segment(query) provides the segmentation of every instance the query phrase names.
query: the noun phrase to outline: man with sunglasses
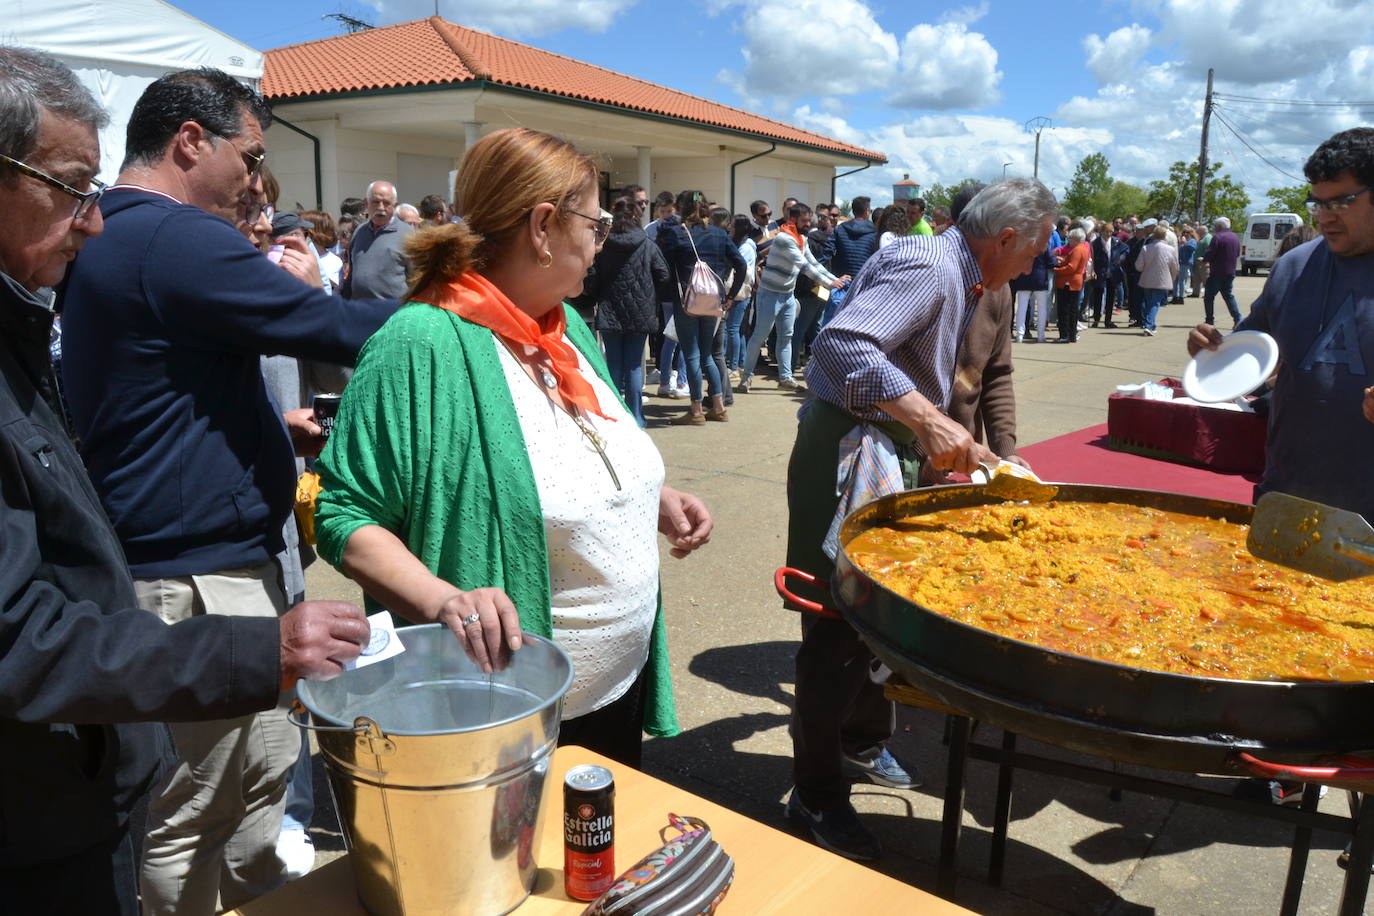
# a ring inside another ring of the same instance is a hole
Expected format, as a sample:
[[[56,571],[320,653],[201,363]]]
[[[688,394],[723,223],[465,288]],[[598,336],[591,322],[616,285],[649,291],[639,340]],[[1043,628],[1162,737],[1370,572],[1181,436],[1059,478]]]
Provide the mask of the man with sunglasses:
[[[1303,167],[1312,188],[1307,203],[1322,236],[1293,249],[1276,262],[1263,290],[1236,329],[1265,331],[1277,339],[1280,363],[1270,406],[1264,475],[1255,492],[1280,491],[1360,513],[1374,522],[1374,491],[1360,471],[1374,463],[1374,425],[1362,416],[1362,403],[1374,379],[1374,193],[1374,128],[1362,127],[1339,132],[1320,145]],[[1204,322],[1191,331],[1187,344],[1190,355],[1219,346],[1224,338],[1217,329]]]
[[[173,758],[167,722],[245,715],[275,704],[281,685],[302,676],[331,676],[368,635],[360,609],[334,602],[301,604],[278,620],[201,616],[172,626],[140,607],[123,551],[69,437],[47,348],[53,320],[50,288],[59,285],[72,259],[103,232],[97,132],[107,116],[67,67],[37,51],[0,46],[0,213],[5,213],[5,231],[0,234],[0,535],[5,561],[0,567],[0,781],[0,880],[6,913],[138,913],[135,837],[129,834],[129,814]]]
[[[275,557],[283,548],[282,531],[295,499],[295,455],[317,452],[321,443],[308,409],[282,414],[266,392],[259,364],[261,354],[277,354],[351,365],[364,341],[394,309],[395,302],[334,298],[319,288],[318,271],[305,272],[313,287],[276,267],[234,228],[241,207],[260,187],[268,111],[261,97],[221,71],[205,68],[166,75],[148,86],[130,114],[122,172],[101,201],[107,233],[88,241],[64,289],[63,379],[83,457],[127,558],[140,604],[170,623],[201,616],[224,616],[252,624],[284,614],[287,603]],[[281,826],[286,774],[299,749],[299,733],[279,709],[256,714],[241,708],[231,718],[171,725],[179,760],[153,790],[140,886],[144,913],[209,913],[244,902],[281,884],[284,872],[274,850]],[[302,239],[285,239],[289,252],[314,259]],[[256,644],[224,649],[230,657],[261,651]]]

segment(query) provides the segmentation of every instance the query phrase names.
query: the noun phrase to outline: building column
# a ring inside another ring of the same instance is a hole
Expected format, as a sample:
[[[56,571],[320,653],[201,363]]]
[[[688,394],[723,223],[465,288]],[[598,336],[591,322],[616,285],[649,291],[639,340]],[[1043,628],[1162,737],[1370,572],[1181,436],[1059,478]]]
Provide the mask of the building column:
[[[645,188],[651,202],[654,196],[651,188],[652,174],[650,153],[652,148],[648,146],[636,146],[637,160],[638,184]],[[645,212],[642,217],[642,222],[653,218],[652,206],[645,207]]]
[[[481,130],[483,126],[483,122],[475,121],[464,121],[465,140],[465,151],[475,145],[481,137]]]

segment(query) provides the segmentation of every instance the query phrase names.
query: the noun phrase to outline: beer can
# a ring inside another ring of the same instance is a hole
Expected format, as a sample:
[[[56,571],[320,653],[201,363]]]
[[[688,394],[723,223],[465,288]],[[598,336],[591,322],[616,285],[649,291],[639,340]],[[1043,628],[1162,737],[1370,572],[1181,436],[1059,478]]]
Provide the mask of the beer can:
[[[341,398],[340,394],[325,393],[327,394],[313,394],[311,402],[314,420],[322,429],[321,438],[328,439],[332,431]]]
[[[566,774],[564,787],[565,891],[570,898],[585,901],[594,900],[613,884],[616,876],[614,857],[614,780],[610,770],[601,766],[583,765],[571,768]]]

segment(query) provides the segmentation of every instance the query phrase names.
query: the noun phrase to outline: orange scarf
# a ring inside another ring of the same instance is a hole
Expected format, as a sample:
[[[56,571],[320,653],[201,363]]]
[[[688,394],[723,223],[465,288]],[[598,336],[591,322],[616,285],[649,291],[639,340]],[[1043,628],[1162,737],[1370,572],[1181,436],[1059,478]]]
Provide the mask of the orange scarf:
[[[806,242],[802,238],[795,224],[789,221],[780,225],[780,231],[785,232],[793,238],[801,249],[805,250],[806,246]]]
[[[567,319],[562,307],[554,308],[537,320],[518,309],[504,293],[479,273],[469,270],[449,285],[432,287],[415,300],[453,312],[465,319],[489,329],[509,345],[534,346],[550,355],[558,392],[570,403],[608,420],[616,420],[602,412],[594,389],[581,373],[576,350],[563,340]]]

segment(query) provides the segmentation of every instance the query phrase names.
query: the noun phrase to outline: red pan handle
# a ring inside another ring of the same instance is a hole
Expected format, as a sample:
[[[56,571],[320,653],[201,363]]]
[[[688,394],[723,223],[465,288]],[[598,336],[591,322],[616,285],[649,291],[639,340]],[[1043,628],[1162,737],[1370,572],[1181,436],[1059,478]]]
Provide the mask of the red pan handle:
[[[824,591],[829,592],[829,585],[812,574],[795,568],[781,567],[775,571],[774,580],[775,588],[789,608],[809,612],[825,618],[844,619],[835,608],[794,595],[786,584],[787,577],[793,577]]]
[[[1374,782],[1374,759],[1342,756],[1332,758],[1341,765],[1335,766],[1299,766],[1266,762],[1244,752],[1234,755],[1242,767],[1255,775],[1265,778],[1336,785],[1348,782]]]

